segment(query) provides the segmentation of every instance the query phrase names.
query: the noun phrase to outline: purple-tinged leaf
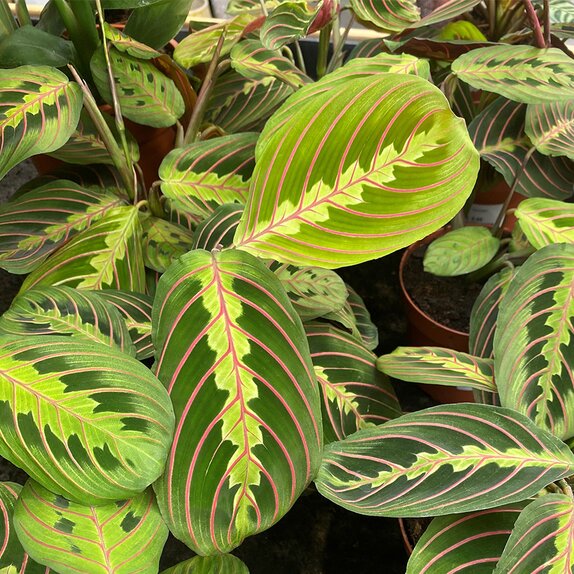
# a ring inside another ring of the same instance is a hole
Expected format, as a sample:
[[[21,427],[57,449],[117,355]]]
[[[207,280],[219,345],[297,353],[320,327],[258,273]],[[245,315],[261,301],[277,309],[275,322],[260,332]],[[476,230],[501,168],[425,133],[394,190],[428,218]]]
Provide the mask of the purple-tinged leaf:
[[[135,359],[113,348],[71,337],[31,336],[20,338],[0,336],[0,455],[24,470],[28,475],[51,491],[83,504],[102,504],[131,497],[141,492],[157,479],[163,470],[173,435],[174,421],[173,408],[164,388],[148,369]]]
[[[339,505],[361,514],[396,517],[437,516],[486,509],[523,500],[535,495],[546,485],[572,474],[574,470],[574,455],[564,443],[516,411],[492,406],[466,403],[434,407],[400,417],[375,428],[359,431],[344,440],[326,446],[321,469],[315,482],[320,493]]]
[[[242,133],[217,138],[192,144],[183,148],[175,149],[164,158],[159,170],[162,193],[171,200],[171,205],[194,216],[205,218],[212,214],[217,207],[226,203],[245,203],[249,187],[249,182],[254,166],[254,155],[258,134],[254,133]]]
[[[470,323],[469,346],[470,354],[478,357],[490,359],[493,358],[493,353],[494,335],[496,327],[499,310],[500,301],[506,292],[515,273],[514,269],[506,268],[490,277],[482,289],[472,308]]]
[[[564,102],[552,102],[544,104],[532,104],[527,107],[526,116],[525,131],[528,136],[538,151],[546,155],[555,156],[565,156],[574,161],[574,100]]]
[[[321,7],[321,3],[311,5],[305,0],[288,0],[282,2],[275,8],[271,12],[266,18],[260,30],[260,38],[264,47],[273,50],[279,49],[286,45],[305,37],[308,33]]]
[[[436,347],[399,347],[391,353],[380,357],[377,361],[377,368],[386,374],[400,380],[422,384],[434,384],[459,387],[467,387],[490,392],[496,392],[496,387],[494,383],[494,367],[492,359],[484,359],[451,349]]]
[[[361,429],[378,425],[401,415],[401,409],[394,390],[386,377],[376,369],[376,357],[350,335],[330,325],[315,322],[305,325],[313,363],[321,391],[325,444],[340,440]]]
[[[516,521],[514,528],[502,555],[493,574],[509,574],[553,572],[566,574],[573,571],[574,565],[574,503],[572,497],[564,494],[547,494],[531,502],[522,512]]]
[[[554,244],[545,247],[534,253],[518,270],[501,301],[494,341],[495,375],[502,405],[516,410],[528,416],[539,426],[564,439],[574,436],[574,323],[574,244]]]
[[[90,190],[70,181],[62,180],[55,180],[36,189],[19,194],[0,208],[0,266],[12,273],[27,273],[34,270],[51,254],[79,232],[89,227],[92,223],[123,203],[119,197],[107,191],[99,190]]]
[[[209,251],[216,249],[221,249],[232,245],[235,232],[244,209],[243,205],[236,203],[224,204],[216,208],[211,216],[202,221],[196,228],[193,235],[193,249],[202,249]]]
[[[154,302],[153,327],[157,374],[168,390],[176,412],[176,433],[164,474],[155,486],[163,516],[174,535],[201,554],[226,552],[239,545],[245,537],[266,529],[282,517],[316,474],[321,457],[322,435],[319,393],[302,325],[279,281],[258,259],[242,251],[228,250],[210,253],[199,250],[184,255],[161,277]]]
[[[43,66],[23,66],[13,69],[0,69],[0,180],[13,167],[30,156],[53,151],[62,146],[74,131],[78,122],[82,105],[82,93],[78,84],[72,82],[61,72],[54,68]]]
[[[525,501],[497,508],[435,518],[418,541],[408,562],[406,574],[491,574],[504,549],[515,523],[521,512],[529,502]]]
[[[478,115],[469,127],[471,137],[482,158],[492,165],[504,178],[508,185],[512,185],[518,173],[516,192],[529,197],[545,197],[557,199],[566,199],[574,193],[574,162],[564,157],[553,158],[536,151],[527,160],[527,153],[532,149],[532,144],[524,131],[526,106],[503,98],[498,98]]]
[[[151,488],[130,500],[113,502],[97,507],[70,501],[29,480],[22,490],[14,510],[14,527],[24,548],[35,560],[52,568],[59,574],[101,574],[105,573],[124,574],[157,574],[160,556],[168,536],[168,530],[163,520]]]

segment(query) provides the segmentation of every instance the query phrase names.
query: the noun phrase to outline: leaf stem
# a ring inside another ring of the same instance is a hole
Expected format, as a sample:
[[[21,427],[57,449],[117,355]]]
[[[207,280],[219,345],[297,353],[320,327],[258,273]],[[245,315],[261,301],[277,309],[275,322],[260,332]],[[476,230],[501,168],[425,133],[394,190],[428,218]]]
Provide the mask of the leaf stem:
[[[328,54],[330,44],[331,28],[333,27],[329,24],[320,30],[319,36],[319,40],[316,71],[318,79],[322,78],[327,72]]]
[[[298,66],[303,73],[307,75],[306,68],[306,67],[301,47],[298,41],[295,41],[293,45],[294,49],[294,51]]]
[[[25,0],[15,0],[15,4],[16,12],[20,26],[28,25],[32,25],[32,23],[28,10]]]
[[[551,47],[551,33],[550,10],[550,5],[549,0],[544,0],[544,38],[546,47]]]
[[[333,54],[327,68],[327,73],[328,73],[336,69],[342,65],[344,57],[344,48],[347,41],[348,36],[352,27],[354,23],[354,14],[351,14],[348,22],[342,34],[338,33],[338,38],[334,45]],[[336,25],[338,28],[338,23]]]
[[[542,48],[546,48],[543,34],[539,19],[531,1],[532,0],[523,0],[523,4],[529,20],[532,26],[535,42],[536,40],[537,47]]]
[[[17,24],[13,16],[9,5],[7,0],[0,0],[0,39],[3,35],[7,35],[11,32],[17,29]]]

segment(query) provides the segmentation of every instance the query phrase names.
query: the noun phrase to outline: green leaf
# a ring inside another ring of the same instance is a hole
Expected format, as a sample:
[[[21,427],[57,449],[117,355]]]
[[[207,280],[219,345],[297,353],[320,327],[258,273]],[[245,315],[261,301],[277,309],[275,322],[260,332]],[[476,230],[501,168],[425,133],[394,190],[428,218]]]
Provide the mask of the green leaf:
[[[430,79],[430,69],[428,61],[408,54],[394,54],[383,53],[368,57],[356,57],[348,62],[344,67],[330,74],[325,78],[324,82],[331,82],[342,77],[350,78],[385,73],[390,73],[409,74],[416,75],[428,80]]]
[[[118,99],[123,115],[127,118],[137,123],[154,127],[168,127],[174,125],[183,114],[185,110],[185,103],[173,80],[164,75],[149,61],[136,58],[111,47],[110,52],[111,65],[113,70]],[[95,52],[90,64],[94,81],[102,98],[109,104],[113,104],[103,46]]]
[[[161,56],[161,53],[149,46],[138,41],[114,26],[104,22],[104,29],[105,35],[111,45],[120,52],[125,53],[137,59],[148,60]]]
[[[320,461],[322,440],[319,394],[303,328],[277,278],[259,260],[244,252],[232,250],[210,253],[199,250],[183,255],[160,279],[154,303],[153,320],[157,375],[167,388],[175,408],[177,421],[175,437],[165,472],[155,487],[162,513],[174,535],[200,554],[227,552],[239,545],[244,538],[268,528],[285,514],[315,475]]]
[[[315,322],[305,325],[311,356],[321,392],[325,443],[340,440],[361,429],[376,426],[401,415],[401,409],[394,391],[389,381],[376,367],[376,357],[350,335],[330,325]]]
[[[527,156],[533,146],[524,131],[526,106],[499,97],[478,115],[469,126],[471,137],[482,158],[492,165],[502,175],[510,187],[518,177],[516,192],[529,197],[548,197],[556,199],[566,199],[572,195],[574,187],[574,163],[565,157],[552,158],[534,150],[529,160]]]
[[[492,359],[484,359],[450,349],[435,347],[399,347],[390,354],[381,356],[377,361],[377,368],[386,374],[400,380],[422,384],[434,384],[459,387],[469,387],[490,392],[496,392],[496,387],[494,383],[494,365]]]
[[[232,47],[230,54],[232,68],[246,78],[254,80],[265,80],[270,77],[277,79],[294,89],[311,82],[311,79],[298,69],[292,61],[281,55],[280,50],[271,50],[264,47],[258,39],[246,39]]]
[[[408,562],[406,574],[441,574],[459,572],[478,574],[492,574],[494,566],[500,557],[520,512],[529,502],[527,501],[492,509],[463,514],[458,514],[435,518],[418,541]]]
[[[347,59],[347,61],[357,58],[363,58],[367,59],[380,54],[383,48],[383,44],[382,39],[378,38],[371,39],[363,40],[356,44],[351,51]]]
[[[154,352],[151,335],[151,317],[153,300],[151,296],[145,294],[126,291],[120,291],[109,289],[96,292],[97,296],[113,306],[120,314],[124,320],[136,349],[136,358],[142,360],[153,356]]]
[[[257,144],[256,163],[247,205],[235,237],[236,246],[259,256],[297,265],[331,268],[354,264],[388,254],[427,235],[452,218],[463,205],[475,182],[479,160],[462,120],[453,115],[443,95],[428,82],[415,75],[381,74],[349,79],[341,75],[336,81],[324,80],[303,88],[285,103],[268,122]]]
[[[560,494],[548,494],[533,501],[525,508],[517,519],[507,544],[493,574],[503,574],[509,572],[572,572],[574,565],[574,503],[571,496]]]
[[[236,203],[224,204],[218,207],[213,211],[212,215],[205,219],[196,227],[193,237],[193,248],[209,251],[216,249],[221,249],[232,245],[235,232],[243,211],[243,205]]]
[[[528,416],[539,426],[564,439],[574,436],[574,373],[572,367],[574,363],[574,244],[557,244],[544,247],[532,255],[518,270],[501,302],[494,341],[495,375],[502,405],[512,408]]]
[[[408,414],[377,427],[360,431],[342,441],[326,445],[322,464],[316,483],[319,492],[340,506],[361,514],[396,517],[438,516],[491,508],[527,499],[552,482],[572,474],[574,470],[574,455],[564,443],[548,432],[537,427],[526,417],[512,410],[494,406],[466,403],[439,406]]]
[[[64,144],[76,128],[82,106],[82,92],[77,84],[69,81],[67,77],[56,69],[43,66],[24,66],[14,69],[0,69],[0,150],[0,180],[14,166],[31,156],[56,150]]]
[[[55,158],[70,164],[106,164],[113,165],[113,160],[104,143],[96,127],[88,113],[83,109],[76,129],[65,144],[57,150],[49,154]],[[128,145],[128,152],[132,161],[137,162],[140,157],[140,151],[137,142],[130,133],[126,130],[126,137]],[[115,122],[111,117],[104,113],[102,117],[114,135],[118,138]]]
[[[43,486],[74,501],[86,504],[99,504],[128,498],[142,491],[162,473],[173,434],[173,410],[165,390],[149,370],[135,359],[104,345],[68,337],[29,336],[22,338],[0,336],[0,455],[14,463]]]
[[[355,324],[365,347],[370,350],[376,349],[379,344],[379,335],[377,326],[371,321],[371,316],[362,299],[349,285],[347,285],[348,295],[347,303],[353,314]]]
[[[149,268],[163,273],[171,264],[174,261],[182,255],[192,249],[192,244],[193,238],[191,232],[183,227],[153,216],[142,217],[143,235],[143,253],[145,265]]]
[[[227,203],[245,203],[249,187],[249,183],[254,165],[254,153],[258,135],[254,133],[242,133],[194,143],[183,148],[174,149],[164,159],[159,170],[162,192],[177,208],[202,218],[210,216],[217,206]]]
[[[476,89],[486,90],[503,96],[513,101],[531,104],[556,102],[574,99],[574,60],[557,48],[542,49],[524,45],[504,45],[481,48],[462,55],[452,63],[452,72]]]
[[[362,343],[362,336],[357,324],[356,317],[349,301],[347,300],[341,308],[324,314],[321,318],[322,319],[335,323],[344,329],[358,342]]]
[[[140,8],[154,4],[162,0],[102,0],[102,7],[105,9],[123,9]]]
[[[494,258],[500,248],[500,240],[492,235],[488,228],[480,226],[467,226],[447,232],[430,243],[425,253],[423,263],[425,272],[440,276],[456,276],[463,275],[482,268]]]
[[[347,298],[347,289],[342,279],[333,271],[316,267],[298,267],[286,264],[272,263],[270,268],[280,280],[291,301],[293,307],[303,321],[315,319],[333,311],[339,311],[344,305]]]
[[[82,339],[116,348],[129,355],[136,356],[136,351],[129,334],[128,329],[117,310],[98,297],[95,293],[78,291],[69,287],[45,287],[31,289],[17,296],[8,310],[0,318],[0,334],[24,338],[29,335],[65,335]]]
[[[15,574],[48,574],[49,570],[45,567],[36,563],[27,555],[20,542],[13,526],[13,513],[15,504],[22,488],[21,485],[9,482],[0,482],[0,572],[8,574],[14,573]]]
[[[125,33],[148,46],[159,50],[165,46],[182,28],[193,4],[193,0],[162,0],[150,6],[136,9],[131,13],[125,28]]]
[[[393,0],[370,2],[366,0],[351,0],[351,6],[354,13],[360,20],[364,20],[374,25],[379,29],[388,32],[400,32],[415,25],[420,19],[420,10],[417,6],[415,0]]]
[[[53,252],[75,235],[88,227],[111,210],[124,202],[116,195],[105,190],[91,190],[67,180],[56,180],[15,197],[0,207],[0,267],[12,273],[27,273],[34,270]]]
[[[161,516],[151,488],[130,500],[116,502],[96,507],[70,501],[49,491],[30,479],[24,487],[16,504],[14,515],[14,526],[19,538],[31,557],[61,574],[99,574],[112,571],[117,574],[154,574],[158,572],[160,556],[168,536],[168,530]]]
[[[189,560],[179,564],[162,572],[162,574],[250,574],[247,566],[238,558],[230,554],[223,554],[225,555],[209,556],[210,557],[196,556]]]
[[[544,104],[532,104],[527,107],[526,116],[525,131],[528,136],[538,151],[546,155],[555,156],[565,156],[574,161],[574,100],[564,102],[552,102]]]
[[[246,26],[255,18],[248,14],[241,14],[232,19],[221,22],[192,33],[188,35],[179,43],[174,52],[174,60],[186,68],[191,68],[203,63],[211,62],[215,53],[215,49],[222,34],[226,34],[222,46],[220,56],[228,55],[232,48],[241,38]]]
[[[293,88],[282,82],[270,77],[259,80],[248,80],[232,69],[217,78],[213,92],[206,111],[206,119],[232,133],[250,130],[260,130],[264,122],[287,97],[293,93]]]
[[[515,273],[514,269],[505,268],[490,277],[482,289],[472,308],[470,321],[469,344],[469,350],[472,355],[488,359],[493,358],[493,344],[500,302],[505,293]]]
[[[309,5],[306,0],[288,0],[280,3],[268,16],[263,23],[260,32],[260,39],[264,47],[270,50],[276,50],[281,48],[286,45],[305,37],[308,33],[314,21],[321,6],[320,3],[313,6]]]
[[[61,249],[32,272],[23,283],[22,290],[43,285],[65,285],[80,289],[96,290],[108,288],[143,292],[145,284],[144,266],[142,248],[142,231],[138,216],[138,208],[133,206],[121,206],[109,211],[89,228],[75,236]]]
[[[9,68],[26,65],[43,66],[50,66],[56,68],[63,67],[74,61],[75,53],[72,42],[44,31],[34,26],[25,25],[18,28],[0,41],[0,67]]]
[[[550,199],[540,198],[531,198],[520,203],[515,212],[516,217],[520,223],[521,229],[533,246],[538,249],[553,243],[567,243],[574,244],[574,208],[572,204]]]

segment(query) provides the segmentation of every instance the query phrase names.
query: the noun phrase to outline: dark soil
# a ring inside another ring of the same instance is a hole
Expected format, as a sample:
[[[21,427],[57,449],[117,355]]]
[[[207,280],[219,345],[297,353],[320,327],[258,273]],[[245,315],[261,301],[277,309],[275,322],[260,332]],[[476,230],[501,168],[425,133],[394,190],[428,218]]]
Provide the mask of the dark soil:
[[[413,251],[411,256],[404,269],[404,281],[410,296],[420,309],[436,321],[453,329],[468,333],[472,307],[480,292],[482,285],[478,283],[469,283],[462,277],[438,277],[424,271],[423,264],[423,259],[427,246],[422,246]]]

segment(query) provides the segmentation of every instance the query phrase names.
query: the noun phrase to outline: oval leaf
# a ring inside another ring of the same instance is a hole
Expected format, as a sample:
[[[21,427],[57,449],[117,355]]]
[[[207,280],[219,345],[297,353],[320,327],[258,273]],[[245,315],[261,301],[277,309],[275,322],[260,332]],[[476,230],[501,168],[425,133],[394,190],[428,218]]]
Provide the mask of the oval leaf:
[[[574,206],[570,203],[544,198],[531,198],[522,201],[515,211],[516,216],[520,223],[521,229],[531,244],[537,249],[553,243],[567,243],[574,244]]]
[[[74,235],[86,228],[113,208],[120,206],[123,202],[116,194],[103,190],[92,190],[66,180],[55,180],[11,199],[0,208],[0,266],[12,273],[27,273],[32,271],[54,251],[69,240]]]
[[[197,556],[185,562],[179,564],[169,569],[162,572],[162,574],[249,574],[248,568],[241,560],[230,554],[205,557],[201,556]]]
[[[233,203],[231,204],[224,204],[216,208],[211,216],[202,221],[194,231],[192,248],[210,251],[214,249],[221,249],[232,245],[235,232],[244,208],[241,204]]]
[[[406,574],[452,574],[460,572],[471,574],[492,574],[494,565],[500,557],[520,513],[529,502],[523,502],[497,508],[460,515],[460,514],[435,518],[418,541],[408,562]]]
[[[163,194],[171,200],[178,208],[203,218],[208,217],[219,205],[235,202],[244,205],[249,187],[249,182],[254,166],[254,153],[258,135],[254,133],[243,133],[195,143],[183,148],[175,149],[167,155],[160,166],[159,175]]]
[[[561,244],[548,246],[533,254],[518,270],[501,302],[494,341],[495,365],[495,375],[502,405],[513,408],[529,417],[542,428],[548,429],[559,437],[568,438],[574,436],[574,421],[571,414],[574,410],[574,373],[572,367],[574,363],[574,245]]]
[[[281,2],[269,15],[264,21],[260,31],[260,38],[264,47],[271,50],[276,50],[281,48],[286,45],[305,37],[311,27],[320,8],[321,4],[312,6],[308,4],[306,0],[292,0]]]
[[[434,516],[485,509],[526,499],[538,493],[540,489],[558,479],[572,474],[574,467],[574,455],[562,441],[534,425],[529,419],[514,411],[492,406],[466,403],[434,407],[403,416],[378,427],[357,432],[343,441],[326,446],[322,465],[316,483],[318,490],[331,501],[360,514],[395,517]]]
[[[394,391],[387,378],[376,370],[376,357],[348,334],[327,324],[312,323],[305,326],[315,372],[320,386],[322,400],[325,443],[342,439],[358,430],[378,425],[401,415],[401,409]]]
[[[246,537],[269,527],[283,516],[316,473],[322,444],[319,395],[302,326],[277,278],[256,258],[240,251],[207,252],[197,251],[186,254],[161,277],[154,303],[154,343],[157,350],[156,371],[169,392],[176,412],[177,429],[165,473],[155,487],[162,513],[175,536],[203,554],[230,551]]]
[[[112,209],[89,228],[76,236],[68,243],[27,277],[21,290],[43,285],[65,285],[80,289],[96,290],[108,288],[123,289],[143,292],[145,288],[145,275],[142,248],[142,231],[138,216],[138,208],[131,206],[123,206]]]
[[[99,574],[103,573],[130,574],[137,572],[143,574],[154,574],[158,572],[160,556],[168,536],[168,530],[161,516],[151,489],[127,501],[116,502],[97,507],[72,502],[44,488],[30,479],[24,487],[15,507],[14,526],[20,540],[30,556],[61,574]]]
[[[136,352],[126,325],[117,310],[98,297],[95,293],[83,292],[67,287],[45,287],[31,289],[16,297],[8,310],[0,318],[0,333],[24,338],[29,335],[63,335],[76,337],[116,348],[129,355],[135,356]]]
[[[560,494],[547,494],[530,503],[523,511],[517,519],[510,538],[493,574],[503,574],[511,572],[572,572],[574,567],[574,503],[571,496]]]
[[[399,347],[391,353],[380,357],[377,361],[377,368],[386,374],[400,380],[422,384],[435,384],[448,386],[467,387],[490,392],[496,392],[496,387],[494,383],[494,367],[492,359],[482,359],[465,353],[438,347]]]
[[[157,478],[162,471],[173,432],[173,410],[165,390],[149,370],[136,360],[112,348],[67,337],[30,336],[20,339],[0,335],[0,455],[17,465],[43,486],[72,500],[89,504],[98,504],[127,498],[142,491]]]
[[[475,88],[497,93],[512,101],[532,104],[539,103],[562,101],[574,99],[574,60],[557,48],[542,49],[524,45],[498,45],[477,49],[462,55],[452,63],[452,72]]]
[[[374,2],[365,0],[351,0],[351,6],[354,13],[360,20],[364,20],[387,32],[400,32],[415,25],[420,19],[420,11],[415,0],[379,0]]]
[[[352,311],[354,318],[354,322],[360,334],[363,344],[367,349],[372,350],[377,348],[379,344],[379,335],[377,326],[372,322],[370,313],[366,307],[361,297],[347,284],[348,296],[347,303]]]
[[[295,110],[288,99],[276,116],[269,121],[258,142],[256,167],[246,208],[235,237],[235,245],[258,255],[297,265],[314,265],[330,268],[353,264],[385,255],[427,235],[451,218],[461,208],[472,189],[478,168],[478,156],[468,137],[464,122],[452,114],[443,95],[428,82],[412,75],[379,74],[347,81],[343,76],[323,91],[321,81],[302,89],[294,96]]]
[[[563,102],[552,102],[544,104],[528,105],[526,115],[525,131],[538,151],[546,155],[555,156],[565,156],[574,161],[574,100]]]
[[[425,253],[423,263],[426,272],[439,276],[459,276],[480,269],[492,260],[498,251],[500,244],[500,240],[492,235],[488,228],[480,226],[467,226],[447,232],[430,243]]]
[[[82,93],[79,85],[70,81],[63,73],[53,68],[42,66],[22,66],[14,69],[0,69],[0,150],[0,180],[13,167],[30,156],[53,151],[62,146],[74,131],[78,122],[82,105]]]

